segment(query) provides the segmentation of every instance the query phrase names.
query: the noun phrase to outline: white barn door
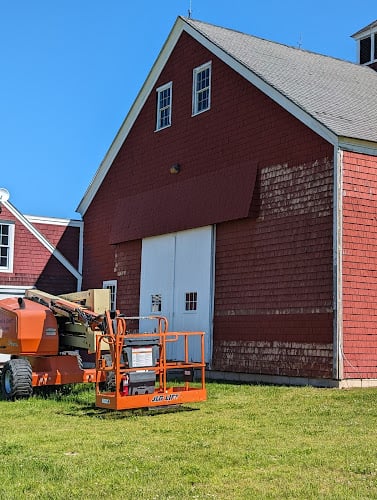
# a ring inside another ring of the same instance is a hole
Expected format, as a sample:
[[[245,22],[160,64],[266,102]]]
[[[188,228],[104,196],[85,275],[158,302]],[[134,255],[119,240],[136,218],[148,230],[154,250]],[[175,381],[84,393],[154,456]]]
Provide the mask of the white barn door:
[[[141,280],[140,297],[140,316],[160,314],[168,318],[170,331],[205,331],[205,354],[206,362],[211,362],[212,346],[213,282],[213,230],[212,226],[143,239],[142,246]],[[183,346],[178,343],[171,343],[167,355],[170,359],[183,360]],[[190,340],[190,349],[189,356],[191,361],[200,361],[200,339]],[[141,330],[148,330],[148,325],[141,321]]]

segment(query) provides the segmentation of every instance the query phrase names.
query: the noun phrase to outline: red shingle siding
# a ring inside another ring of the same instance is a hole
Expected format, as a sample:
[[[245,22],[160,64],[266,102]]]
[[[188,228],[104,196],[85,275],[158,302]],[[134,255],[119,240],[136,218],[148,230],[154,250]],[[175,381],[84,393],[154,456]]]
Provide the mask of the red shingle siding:
[[[377,373],[377,215],[377,158],[370,156],[348,152],[344,152],[343,159],[343,328],[344,374],[345,378],[377,378]]]
[[[298,375],[310,377],[332,377],[332,162],[325,160],[294,166],[284,165],[262,168],[259,178],[259,193],[254,201],[253,211],[257,218],[217,226],[214,356],[214,368],[278,375]],[[238,341],[240,354],[244,343],[247,347],[247,356],[239,359],[238,370],[234,355],[230,366],[227,345],[234,346]],[[274,355],[275,362],[269,363],[271,348],[279,346]]]
[[[56,247],[73,266],[78,267],[79,253],[79,248],[80,228],[77,226],[43,223],[33,223],[33,225],[50,243]]]
[[[111,204],[109,201],[109,207],[103,207],[103,210],[90,210],[95,215],[92,219],[91,214],[85,219],[84,234],[84,250],[83,289],[98,288],[102,288],[102,281],[116,279],[114,272],[115,260],[114,246],[109,245],[109,227],[111,223],[111,212],[110,210]],[[104,205],[101,202],[100,207]]]
[[[224,371],[251,373],[261,375],[293,377],[322,378],[331,378],[332,354],[332,344],[304,343],[287,342],[249,341],[240,342],[232,340],[217,342],[214,349],[214,358],[221,357],[222,362],[218,369]]]
[[[35,288],[54,294],[59,294],[73,292],[77,290],[77,279],[58,261],[50,254],[50,258],[46,261],[41,274],[37,278],[35,282]]]
[[[115,273],[118,280],[118,302],[117,307],[123,312],[129,316],[137,316],[139,313],[139,298],[141,259],[141,240],[135,240],[135,241],[119,244],[115,246]]]

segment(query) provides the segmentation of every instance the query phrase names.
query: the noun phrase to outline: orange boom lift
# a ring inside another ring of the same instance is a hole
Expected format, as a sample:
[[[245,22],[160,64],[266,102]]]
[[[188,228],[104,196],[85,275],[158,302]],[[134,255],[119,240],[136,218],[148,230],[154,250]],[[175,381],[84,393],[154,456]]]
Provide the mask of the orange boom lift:
[[[53,386],[76,383],[96,383],[96,406],[116,410],[183,404],[206,399],[205,379],[204,332],[168,332],[168,320],[161,316],[138,317],[126,317],[117,311],[109,312],[109,290],[102,289],[57,296],[36,290],[27,290],[25,298],[11,298],[0,300],[0,353],[10,355],[10,359],[4,364],[1,374],[1,390],[3,398],[10,400],[31,397],[34,387]],[[167,346],[174,341],[184,345],[182,359],[178,361],[168,361],[167,356]],[[189,360],[190,344],[193,339],[199,339],[201,348],[201,359],[197,363]],[[137,328],[141,320],[151,322],[151,331],[140,332]],[[171,384],[167,381],[174,378],[182,379],[181,383]],[[193,384],[194,375],[200,380]],[[128,329],[129,323],[134,328]]]

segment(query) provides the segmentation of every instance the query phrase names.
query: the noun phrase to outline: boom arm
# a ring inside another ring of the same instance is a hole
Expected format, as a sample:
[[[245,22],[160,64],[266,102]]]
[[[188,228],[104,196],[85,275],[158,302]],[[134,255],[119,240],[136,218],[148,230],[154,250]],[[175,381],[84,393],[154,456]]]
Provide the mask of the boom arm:
[[[26,290],[25,296],[29,299],[43,304],[50,308],[54,314],[67,317],[72,321],[83,324],[84,326],[88,326],[92,329],[98,329],[103,322],[104,314],[99,314],[75,302],[38,290],[32,290]]]

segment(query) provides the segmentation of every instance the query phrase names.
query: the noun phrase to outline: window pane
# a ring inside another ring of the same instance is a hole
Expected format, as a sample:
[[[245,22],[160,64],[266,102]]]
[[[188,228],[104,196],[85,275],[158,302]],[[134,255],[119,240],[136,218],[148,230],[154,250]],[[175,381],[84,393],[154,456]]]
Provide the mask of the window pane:
[[[0,227],[0,267],[8,267],[9,263],[9,226],[7,225],[1,224]]]
[[[371,61],[371,37],[368,37],[361,40],[360,41],[360,63],[363,64]]]
[[[155,294],[151,296],[151,312],[154,313],[161,312],[162,308],[162,298],[161,294]]]
[[[209,105],[209,91],[208,89],[198,94],[198,111],[201,111],[206,109]]]
[[[115,287],[114,285],[110,285],[105,287],[110,290],[110,308],[111,310],[115,310]]]
[[[204,88],[208,87],[209,83],[209,69],[206,69],[198,74],[198,81],[197,90],[200,90]]]
[[[163,128],[169,126],[171,123],[171,85],[165,88],[157,91],[158,92],[157,105],[157,129]]]
[[[169,118],[170,114],[169,113],[169,109],[163,109],[162,111],[161,109],[160,120],[160,128],[163,127],[167,126],[171,123],[169,123]]]
[[[105,289],[110,290],[110,310],[115,311],[113,310],[116,310],[117,303],[116,305],[117,297],[117,281],[115,280],[106,280],[102,282],[102,287]]]
[[[188,311],[196,311],[197,309],[197,292],[187,292],[185,295],[185,310]]]
[[[195,89],[194,93],[193,114],[198,113],[209,109],[210,105],[210,86],[211,66],[207,65],[205,68],[196,72],[194,70],[194,89]]]
[[[9,249],[6,247],[0,247],[0,266],[3,267],[8,267],[8,261]]]
[[[10,271],[12,266],[12,256],[13,248],[11,247],[12,241],[13,228],[13,224],[0,224],[0,267],[3,270]]]

